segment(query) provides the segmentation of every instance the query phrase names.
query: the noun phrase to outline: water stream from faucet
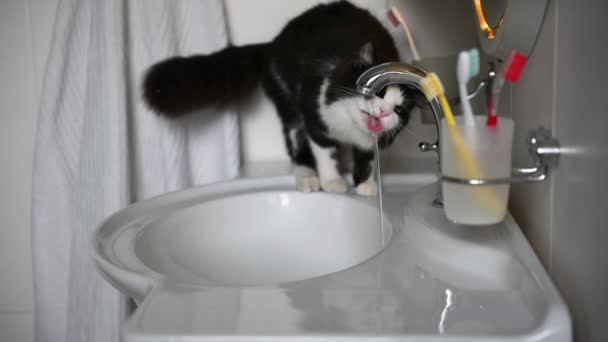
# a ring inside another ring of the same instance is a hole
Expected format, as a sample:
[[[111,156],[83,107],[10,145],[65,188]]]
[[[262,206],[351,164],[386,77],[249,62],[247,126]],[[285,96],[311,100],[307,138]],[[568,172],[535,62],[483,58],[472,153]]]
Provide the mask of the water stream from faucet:
[[[382,246],[383,248],[386,246],[385,233],[385,228],[384,226],[385,222],[384,218],[382,182],[380,162],[380,152],[378,144],[378,136],[374,134],[375,142],[375,147],[376,169],[376,180],[378,188],[378,202],[380,214],[380,225]]]

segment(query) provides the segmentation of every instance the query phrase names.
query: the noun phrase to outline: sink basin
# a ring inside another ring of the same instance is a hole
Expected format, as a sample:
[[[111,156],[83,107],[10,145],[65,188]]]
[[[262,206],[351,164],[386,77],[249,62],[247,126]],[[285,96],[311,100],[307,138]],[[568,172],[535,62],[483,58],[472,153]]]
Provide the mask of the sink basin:
[[[200,286],[250,286],[291,282],[317,277],[350,268],[380,253],[390,240],[393,234],[391,223],[385,220],[381,230],[377,199],[348,195],[320,193],[301,193],[283,185],[278,186],[275,178],[242,180],[223,183],[171,193],[133,205],[107,219],[97,230],[93,252],[98,268],[111,283],[139,302],[156,286],[163,281]]]
[[[368,259],[381,251],[390,235],[389,229],[383,242],[378,207],[368,201],[341,195],[313,193],[309,194],[292,191],[274,191],[225,196],[215,198],[176,212],[148,224],[134,240],[134,254],[145,266],[174,281],[203,285],[258,285],[296,281],[319,276],[349,268]]]
[[[121,328],[122,342],[283,341],[332,341],[441,342],[445,341],[542,342],[566,342],[572,339],[571,321],[567,307],[512,217],[508,215],[503,223],[484,227],[468,227],[453,225],[446,220],[442,209],[430,205],[436,188],[434,175],[387,175],[383,177],[384,229],[380,230],[380,220],[375,198],[322,193],[304,194],[295,191],[293,176],[243,179],[170,193],[132,205],[111,216],[96,229],[92,255],[99,270],[118,290],[135,299],[138,307]]]

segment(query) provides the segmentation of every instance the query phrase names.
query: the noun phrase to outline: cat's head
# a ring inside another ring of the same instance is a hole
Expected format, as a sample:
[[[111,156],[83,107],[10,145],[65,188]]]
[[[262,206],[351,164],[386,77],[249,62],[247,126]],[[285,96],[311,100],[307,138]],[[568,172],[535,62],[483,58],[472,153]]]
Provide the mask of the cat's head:
[[[370,134],[377,134],[381,136],[390,136],[391,140],[408,123],[410,111],[416,106],[414,99],[417,91],[402,85],[389,85],[385,87],[373,97],[366,97],[356,91],[356,82],[360,75],[368,69],[383,62],[383,58],[378,57],[372,43],[365,43],[357,53],[350,58],[339,61],[333,69],[324,85],[325,101],[324,105],[333,110],[336,114],[352,121],[358,129]]]

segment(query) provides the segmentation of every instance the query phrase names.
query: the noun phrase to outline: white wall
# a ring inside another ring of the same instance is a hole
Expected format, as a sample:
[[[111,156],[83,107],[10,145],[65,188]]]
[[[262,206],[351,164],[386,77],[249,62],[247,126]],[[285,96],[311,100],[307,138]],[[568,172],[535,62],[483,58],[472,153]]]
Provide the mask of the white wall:
[[[608,11],[608,3],[602,0],[581,1],[571,0],[552,0],[550,4],[537,44],[518,83],[513,86],[510,109],[518,127],[516,131],[515,161],[522,165],[530,161],[523,142],[528,130],[543,125],[552,130],[564,149],[559,166],[549,181],[533,185],[518,185],[512,192],[511,210],[562,293],[573,314],[576,340],[581,342],[608,341],[608,327],[605,321],[605,309],[608,305],[608,226],[606,222],[608,183],[606,176],[608,169],[608,118],[606,94],[608,74],[608,41],[605,34],[605,15]]]

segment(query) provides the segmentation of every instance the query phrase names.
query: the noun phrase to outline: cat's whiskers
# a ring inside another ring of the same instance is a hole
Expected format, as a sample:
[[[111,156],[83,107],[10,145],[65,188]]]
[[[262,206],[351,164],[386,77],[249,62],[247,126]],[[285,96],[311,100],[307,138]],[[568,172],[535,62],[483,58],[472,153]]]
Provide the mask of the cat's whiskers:
[[[404,125],[404,127],[402,128],[406,134],[409,134],[417,139],[421,140],[425,140],[426,138],[417,133],[411,128]]]
[[[332,93],[334,94],[347,96],[350,97],[355,95],[351,93],[346,91],[333,89],[334,90],[329,89],[328,88],[327,93]]]
[[[326,92],[330,93],[343,94],[354,95],[352,92],[342,89],[331,87],[333,86],[331,86],[327,88]]]
[[[421,140],[425,140],[426,139],[411,128],[407,126],[407,124],[401,121],[396,125],[396,126],[386,131],[386,133],[390,139],[392,141],[397,138],[399,134],[407,134],[417,139]]]
[[[397,135],[399,130],[399,126],[397,126],[389,130],[389,134],[391,139],[389,140],[394,141],[397,137]]]
[[[350,88],[346,86],[337,85],[333,84],[333,85],[328,86],[327,91],[328,91],[356,96],[360,96],[362,95],[353,88]]]

